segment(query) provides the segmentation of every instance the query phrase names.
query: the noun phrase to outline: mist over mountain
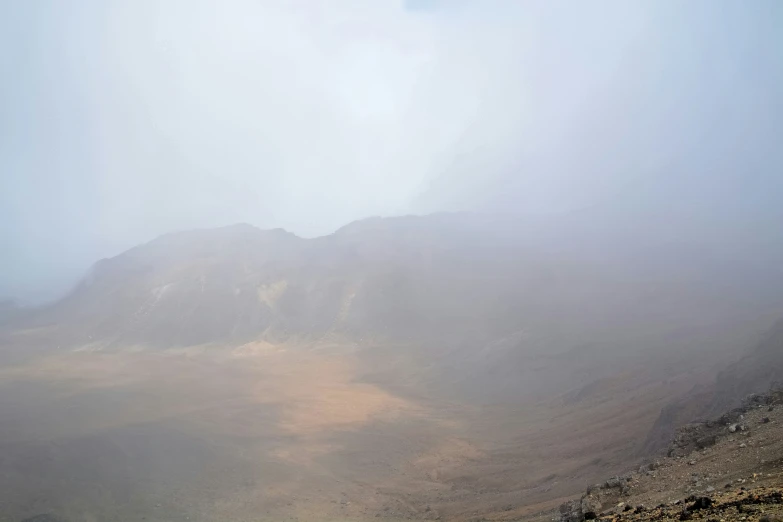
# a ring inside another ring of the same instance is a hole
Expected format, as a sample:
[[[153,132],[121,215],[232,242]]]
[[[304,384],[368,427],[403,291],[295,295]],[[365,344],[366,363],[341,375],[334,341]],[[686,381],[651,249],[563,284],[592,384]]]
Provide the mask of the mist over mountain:
[[[783,156],[777,143],[783,123],[780,33],[783,11],[776,0],[748,3],[725,0],[718,10],[712,1],[609,3],[605,9],[544,2],[353,2],[312,8],[308,2],[272,6],[243,0],[219,7],[210,0],[79,2],[72,4],[7,4],[0,7],[0,66],[10,82],[2,97],[0,167],[0,219],[7,224],[0,233],[0,297],[36,304],[61,298],[96,259],[114,256],[163,233],[247,222],[264,229],[281,227],[305,238],[329,234],[346,223],[372,215],[390,216],[450,211],[505,212],[524,221],[598,207],[610,227],[640,227],[642,232],[696,247],[704,236],[734,257],[769,239],[782,219],[779,202]]]
[[[524,222],[509,214],[452,213],[357,220],[326,236],[306,239],[281,229],[264,230],[247,224],[170,233],[95,264],[68,296],[39,308],[4,306],[0,323],[0,401],[3,484],[8,510],[20,517],[49,511],[71,519],[184,514],[208,522],[263,512],[276,519],[296,512],[305,520],[322,520],[324,512],[351,519],[450,516],[473,512],[529,514],[529,506],[552,507],[587,484],[619,472],[665,449],[679,426],[736,404],[747,393],[767,390],[781,375],[780,325],[783,303],[779,240],[748,240],[746,253],[706,236],[701,243],[670,242],[659,224],[610,220],[592,208],[563,217],[541,217]],[[268,493],[283,482],[286,492]]]
[[[398,357],[404,352],[424,366],[439,368],[433,381],[456,392],[472,372],[487,384],[469,388],[480,396],[509,399],[525,393],[543,394],[584,383],[645,360],[723,354],[778,317],[783,309],[780,245],[775,242],[747,246],[767,249],[762,256],[725,252],[725,244],[708,240],[696,246],[673,243],[641,226],[605,226],[599,214],[586,211],[561,219],[541,218],[522,225],[514,215],[457,213],[393,218],[371,218],[352,223],[327,236],[307,240],[280,229],[262,230],[246,224],[169,234],[97,263],[73,291],[58,302],[26,314],[26,327],[40,327],[61,346],[89,345],[106,349],[133,346],[160,347],[234,344],[262,340],[274,343],[333,341],[364,346],[400,346],[394,351],[380,349],[373,357]]]
[[[780,303],[774,284],[781,280],[773,243],[762,256],[728,255],[707,238],[701,246],[672,244],[650,235],[644,228],[604,230],[576,215],[569,221],[539,221],[522,228],[513,216],[443,214],[423,217],[373,218],[349,224],[331,235],[307,240],[281,230],[264,231],[248,225],[170,234],[98,263],[68,296],[45,312],[67,323],[80,323],[95,337],[114,336],[124,341],[188,344],[269,336],[374,335],[391,339],[443,339],[505,335],[532,325],[544,326],[556,320],[561,331],[571,324],[597,329],[603,321],[637,324],[671,321],[671,329],[740,310],[752,301],[759,307]]]
[[[0,521],[189,522],[427,520],[478,522],[619,520],[773,522],[783,489],[760,492],[761,482],[782,487],[779,392],[768,392],[783,375],[783,147],[783,3],[778,0],[608,0],[604,2],[415,0],[78,0],[64,1],[0,2],[0,383]]]

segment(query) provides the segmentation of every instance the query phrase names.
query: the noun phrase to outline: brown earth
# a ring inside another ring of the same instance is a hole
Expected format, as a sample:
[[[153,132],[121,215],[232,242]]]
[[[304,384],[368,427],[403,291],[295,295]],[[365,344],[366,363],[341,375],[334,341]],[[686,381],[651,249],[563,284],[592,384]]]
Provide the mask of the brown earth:
[[[344,344],[293,346],[256,342],[231,348],[206,346],[159,351],[139,347],[110,351],[94,346],[24,358],[0,369],[0,521],[14,521],[49,512],[70,521],[183,520],[199,521],[425,519],[466,520],[477,514],[503,513],[503,518],[521,515],[536,505],[553,505],[588,481],[625,467],[662,406],[699,376],[691,370],[670,378],[665,388],[649,374],[630,372],[597,382],[585,390],[544,400],[480,406],[467,402],[437,400],[386,388],[368,379],[369,367],[358,349],[347,349]]]
[[[663,457],[634,471],[593,486],[577,501],[581,507],[571,502],[561,506],[559,515],[554,512],[542,513],[533,518],[541,520],[560,519],[569,521],[589,519],[624,521],[673,520],[757,521],[765,517],[780,517],[783,513],[783,408],[780,392],[728,413],[716,420],[683,427],[668,453],[678,456]],[[691,442],[703,441],[696,446],[704,446],[705,433],[715,444],[683,453],[681,449],[694,448]]]
[[[641,522],[652,521],[673,521],[694,520],[717,521],[778,522],[783,519],[783,488],[779,486],[758,486],[686,498],[672,506],[657,506],[652,509],[634,509],[598,519],[618,522],[629,521]],[[774,483],[781,484],[779,478]]]
[[[15,521],[48,513],[70,522],[125,521],[192,521],[473,519],[513,520],[551,509],[589,483],[639,463],[652,425],[667,431],[659,412],[698,386],[710,387],[719,371],[740,357],[737,349],[781,315],[777,280],[748,273],[742,284],[727,286],[726,264],[703,258],[701,248],[691,257],[665,243],[648,243],[635,234],[623,241],[562,223],[550,231],[466,214],[362,220],[323,238],[302,239],[280,230],[262,231],[248,225],[171,234],[98,263],[65,299],[39,310],[15,310],[0,321],[0,521]],[[758,369],[752,358],[740,366],[749,383]]]

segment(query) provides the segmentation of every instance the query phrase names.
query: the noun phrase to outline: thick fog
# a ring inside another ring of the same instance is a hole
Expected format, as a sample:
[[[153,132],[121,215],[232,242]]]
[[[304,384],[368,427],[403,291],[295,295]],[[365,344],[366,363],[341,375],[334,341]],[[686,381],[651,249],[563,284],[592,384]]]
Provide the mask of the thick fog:
[[[705,235],[725,244],[772,237],[783,219],[779,201],[783,192],[783,38],[783,4],[777,1],[518,2],[514,1],[333,1],[77,0],[69,1],[0,2],[0,221],[0,294],[35,302],[54,297],[74,282],[92,262],[173,230],[248,222],[261,227],[282,227],[304,236],[325,235],[350,221],[368,216],[455,210],[516,212],[520,219],[597,207],[608,224],[633,218],[677,239]]]

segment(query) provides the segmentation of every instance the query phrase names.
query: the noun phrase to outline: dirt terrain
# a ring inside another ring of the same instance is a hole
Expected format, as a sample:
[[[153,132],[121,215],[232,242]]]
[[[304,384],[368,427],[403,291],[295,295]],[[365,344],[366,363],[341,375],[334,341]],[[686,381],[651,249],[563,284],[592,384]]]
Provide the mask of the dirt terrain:
[[[740,361],[722,380],[726,396],[773,381],[780,363],[779,335],[772,333],[746,361],[741,350],[783,314],[777,293],[768,288],[769,299],[750,299],[751,285],[728,291],[712,283],[724,279],[721,270],[693,259],[664,262],[665,246],[636,249],[582,237],[579,242],[559,242],[537,229],[522,233],[500,220],[483,221],[467,214],[361,220],[322,238],[302,239],[281,230],[260,230],[248,225],[170,234],[98,263],[70,294],[49,306],[5,314],[0,324],[0,522],[13,522],[47,514],[68,522],[208,522],[520,519],[547,513],[589,484],[642,464],[645,451],[669,437],[673,422],[703,411],[692,403],[693,389],[712,390],[717,374]]]
[[[671,377],[666,388],[649,373],[631,371],[549,400],[478,406],[472,403],[419,397],[410,386],[391,390],[372,382],[360,350],[327,344],[296,346],[254,342],[232,348],[205,346],[162,351],[133,348],[112,351],[89,345],[77,350],[21,357],[0,369],[0,521],[16,521],[48,512],[71,522],[145,520],[153,522],[186,521],[469,519],[474,514],[520,514],[543,502],[554,504],[586,482],[626,467],[663,404],[688,388],[699,374],[689,371]]]
[[[642,465],[638,470],[615,477],[589,487],[580,498],[560,505],[559,513],[543,513],[534,518],[545,520],[552,518],[567,522],[576,522],[593,519],[619,522],[627,521],[686,520],[741,521],[780,520],[783,511],[783,393],[753,397],[740,408],[731,411],[712,421],[683,426],[668,451],[669,455]]]

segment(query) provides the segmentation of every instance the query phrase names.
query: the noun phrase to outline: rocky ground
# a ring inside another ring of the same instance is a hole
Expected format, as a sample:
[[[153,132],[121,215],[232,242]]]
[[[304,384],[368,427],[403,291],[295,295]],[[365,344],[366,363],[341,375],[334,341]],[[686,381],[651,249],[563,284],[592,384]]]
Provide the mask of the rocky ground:
[[[601,519],[618,522],[625,521],[701,520],[716,522],[721,521],[738,520],[750,522],[780,522],[783,518],[783,489],[776,487],[759,487],[735,489],[730,491],[698,496],[692,496],[672,504],[660,505],[652,509],[625,507],[622,513],[604,515]]]
[[[741,407],[725,414],[716,420],[688,425],[680,429],[666,456],[648,463],[628,474],[611,478],[603,483],[590,486],[580,498],[561,504],[559,511],[560,522],[580,522],[593,519],[617,522],[627,521],[702,520],[713,522],[743,521],[750,522],[779,522],[783,516],[783,392],[769,394],[750,396]]]

